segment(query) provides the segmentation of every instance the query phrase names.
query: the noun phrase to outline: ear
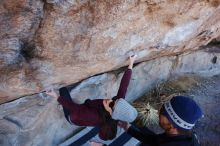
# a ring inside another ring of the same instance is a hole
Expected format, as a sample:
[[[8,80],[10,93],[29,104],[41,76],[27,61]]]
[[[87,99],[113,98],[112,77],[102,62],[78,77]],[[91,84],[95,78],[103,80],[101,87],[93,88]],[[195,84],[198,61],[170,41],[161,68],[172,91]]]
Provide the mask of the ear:
[[[106,111],[107,111],[111,114],[109,115],[112,115],[112,111],[113,112],[109,105],[112,101],[113,100],[105,100],[104,98],[103,103],[103,105]]]
[[[167,130],[172,130],[177,129],[170,123],[168,124],[167,125]]]

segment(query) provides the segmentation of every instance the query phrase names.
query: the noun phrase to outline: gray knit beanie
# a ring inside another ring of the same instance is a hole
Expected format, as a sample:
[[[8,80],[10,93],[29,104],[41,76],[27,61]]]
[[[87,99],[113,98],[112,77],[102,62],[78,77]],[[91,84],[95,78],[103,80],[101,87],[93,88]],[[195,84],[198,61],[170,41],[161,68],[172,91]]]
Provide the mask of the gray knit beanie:
[[[133,122],[136,118],[138,114],[136,109],[132,106],[125,100],[121,98],[116,102],[116,103],[114,107],[114,109],[112,115],[112,119],[124,121],[129,122]]]

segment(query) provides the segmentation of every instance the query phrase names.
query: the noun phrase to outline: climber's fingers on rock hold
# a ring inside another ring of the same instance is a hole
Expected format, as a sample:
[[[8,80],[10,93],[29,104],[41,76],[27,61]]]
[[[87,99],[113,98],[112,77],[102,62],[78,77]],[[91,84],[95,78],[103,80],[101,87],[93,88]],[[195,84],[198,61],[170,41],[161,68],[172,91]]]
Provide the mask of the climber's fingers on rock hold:
[[[53,97],[57,98],[59,96],[57,94],[53,88],[46,90],[46,94]]]
[[[134,55],[129,56],[129,59],[131,63],[135,63],[134,62],[136,58],[138,56],[134,54]]]
[[[131,55],[133,56],[129,56],[129,60],[130,62],[128,68],[131,69],[133,68],[133,65],[137,56],[138,55]]]

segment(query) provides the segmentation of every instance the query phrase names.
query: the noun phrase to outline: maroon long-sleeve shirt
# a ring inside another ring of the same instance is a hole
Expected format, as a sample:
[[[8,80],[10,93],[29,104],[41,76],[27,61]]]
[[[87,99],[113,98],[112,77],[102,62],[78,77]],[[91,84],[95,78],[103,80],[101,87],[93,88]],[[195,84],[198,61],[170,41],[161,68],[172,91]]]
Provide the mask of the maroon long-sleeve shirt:
[[[90,100],[86,100],[86,102],[82,104],[77,104],[73,102],[71,102],[65,99],[66,98],[59,97],[58,100],[59,103],[71,111],[70,118],[73,123],[80,126],[99,126],[102,124],[102,120],[99,114],[99,111],[102,107],[103,109],[103,99]],[[127,69],[124,74],[121,80],[120,86],[116,98],[115,96],[114,100],[121,98],[125,98],[125,97],[130,80],[132,72],[132,70],[131,69]]]

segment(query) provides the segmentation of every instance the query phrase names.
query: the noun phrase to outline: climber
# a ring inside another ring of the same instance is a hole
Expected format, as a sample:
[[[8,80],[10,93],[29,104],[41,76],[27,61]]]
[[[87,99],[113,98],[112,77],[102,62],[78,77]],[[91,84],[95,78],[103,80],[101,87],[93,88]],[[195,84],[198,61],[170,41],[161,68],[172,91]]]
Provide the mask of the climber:
[[[160,108],[159,117],[159,124],[161,128],[165,130],[165,132],[161,134],[156,134],[150,130],[146,127],[138,128],[125,122],[120,122],[118,123],[120,127],[124,128],[129,134],[142,142],[140,146],[198,146],[200,145],[196,135],[192,130],[192,129],[197,121],[203,116],[202,111],[198,105],[195,101],[188,97],[182,96],[175,96],[167,102],[163,104],[161,110]]]
[[[91,126],[100,127],[99,136],[102,140],[111,140],[116,137],[117,130],[117,126],[118,120],[129,122],[131,122],[135,120],[137,116],[137,112],[135,108],[130,105],[124,98],[130,81],[133,66],[136,56],[131,56],[129,57],[130,63],[121,80],[120,86],[117,95],[111,99],[98,99],[92,100],[88,99],[82,104],[77,104],[73,102],[67,88],[64,87],[59,90],[60,96],[58,96],[54,90],[49,90],[45,92],[49,95],[53,97],[58,98],[58,101],[63,107],[64,114],[66,119],[69,123],[81,126]]]

